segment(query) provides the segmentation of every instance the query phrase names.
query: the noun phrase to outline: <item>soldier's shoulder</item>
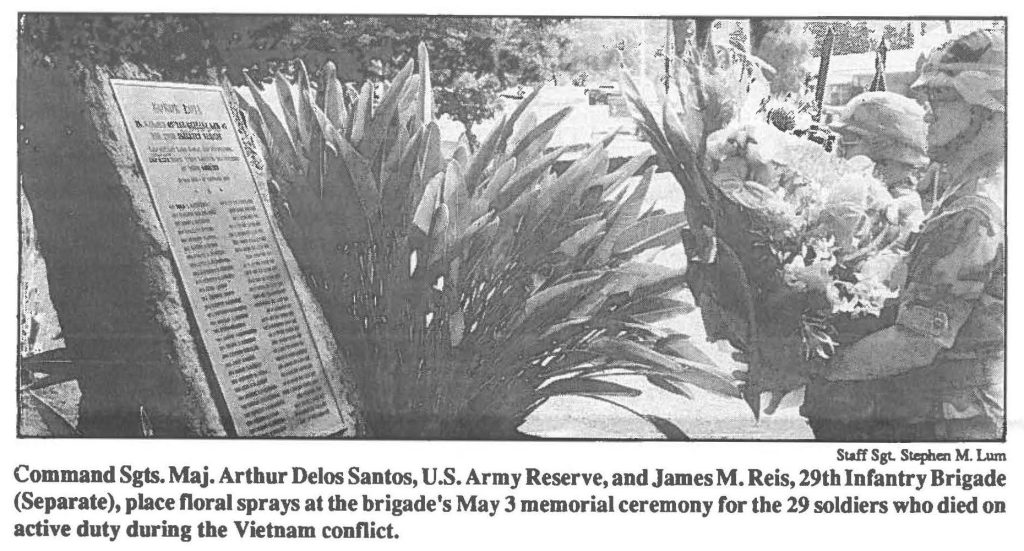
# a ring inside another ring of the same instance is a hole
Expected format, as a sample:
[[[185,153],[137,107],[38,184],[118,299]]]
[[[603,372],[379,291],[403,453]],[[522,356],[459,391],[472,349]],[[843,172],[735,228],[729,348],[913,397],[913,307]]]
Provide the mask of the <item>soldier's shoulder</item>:
[[[975,185],[969,187],[968,191],[955,199],[953,204],[972,208],[982,214],[1002,222],[1005,205],[1006,178],[1005,169],[1001,163],[977,175]]]
[[[1002,202],[995,198],[985,194],[978,193],[964,196],[957,199],[951,203],[948,214],[950,225],[964,225],[964,223],[973,221],[986,226],[991,233],[999,233],[1004,225],[1004,208]]]
[[[979,266],[987,266],[1000,247],[1005,243],[1005,228],[1003,204],[998,197],[994,197],[982,186],[978,186],[969,193],[963,193],[945,203],[938,211],[932,214],[912,241],[911,277],[921,278],[939,268],[950,276],[964,270],[971,270]]]
[[[1005,224],[1004,179],[1000,170],[998,174],[989,174],[979,178],[971,189],[952,197],[924,223],[921,234],[944,234],[943,237],[955,239],[962,233],[978,226],[984,227],[990,236],[1001,235]]]

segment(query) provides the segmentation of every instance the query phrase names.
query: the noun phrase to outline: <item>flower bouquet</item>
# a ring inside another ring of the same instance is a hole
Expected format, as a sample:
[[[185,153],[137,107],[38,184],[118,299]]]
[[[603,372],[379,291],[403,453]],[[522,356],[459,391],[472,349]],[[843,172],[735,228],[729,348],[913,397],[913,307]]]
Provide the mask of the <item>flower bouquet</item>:
[[[783,132],[766,123],[733,124],[710,135],[707,141],[708,158],[715,171],[711,182],[731,199],[760,214],[768,224],[768,245],[781,264],[785,286],[807,294],[810,304],[801,317],[801,332],[805,357],[827,359],[835,352],[840,327],[851,327],[859,318],[880,316],[887,301],[896,297],[905,277],[903,240],[920,225],[923,212],[917,195],[893,197],[884,183],[873,177],[874,163],[864,156],[846,160],[824,150],[820,145]]]
[[[762,392],[770,392],[773,398],[766,411],[771,413],[786,393],[803,385],[839,347],[883,325],[888,314],[886,302],[897,296],[905,271],[901,245],[923,217],[917,195],[894,197],[874,175],[874,164],[864,156],[846,160],[811,140],[781,130],[764,111],[766,91],[756,65],[731,53],[727,56],[701,52],[683,63],[687,70],[676,74],[674,96],[662,95],[659,118],[644,102],[627,74],[623,74],[624,89],[637,114],[638,126],[658,153],[660,167],[673,173],[685,192],[688,227],[682,238],[690,260],[687,280],[701,310],[709,340],[728,339],[749,367],[735,376],[744,380],[744,397],[758,416]],[[717,55],[713,63],[707,63],[707,55]]]

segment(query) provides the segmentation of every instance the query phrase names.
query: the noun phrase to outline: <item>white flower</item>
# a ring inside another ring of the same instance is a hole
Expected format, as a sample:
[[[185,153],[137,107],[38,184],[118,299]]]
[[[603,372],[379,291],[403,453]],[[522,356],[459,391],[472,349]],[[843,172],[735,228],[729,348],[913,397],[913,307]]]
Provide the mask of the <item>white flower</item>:
[[[784,279],[789,286],[800,290],[816,291],[829,293],[834,281],[830,273],[836,265],[836,260],[832,252],[833,242],[829,240],[812,239],[804,248],[805,254],[795,256],[792,261],[784,266]],[[805,260],[813,253],[814,259],[809,263]]]
[[[867,156],[845,160],[809,140],[784,133],[760,120],[745,121],[741,118],[708,137],[707,149],[716,167],[715,183],[734,200],[747,207],[760,211],[767,223],[766,234],[780,250],[780,256],[792,257],[783,267],[784,282],[794,289],[825,295],[834,314],[847,314],[852,316],[879,315],[887,300],[895,297],[905,278],[906,267],[903,255],[890,249],[894,240],[912,231],[921,221],[920,201],[915,194],[897,199],[892,196],[884,183],[873,176],[875,165]]]
[[[838,280],[833,282],[826,294],[831,304],[833,313],[848,313],[855,317],[866,315],[879,316],[887,300],[898,297],[898,292],[876,278],[868,277],[863,278],[858,274],[858,281],[854,283]]]

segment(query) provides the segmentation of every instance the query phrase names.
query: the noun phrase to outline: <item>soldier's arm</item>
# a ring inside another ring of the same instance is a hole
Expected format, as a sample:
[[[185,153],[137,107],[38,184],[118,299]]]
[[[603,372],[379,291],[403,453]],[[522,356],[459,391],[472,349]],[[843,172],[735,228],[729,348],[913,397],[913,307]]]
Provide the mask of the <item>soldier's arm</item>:
[[[946,227],[927,236],[928,240],[918,251],[906,291],[902,294],[900,310],[896,324],[871,334],[841,350],[829,365],[825,377],[834,380],[865,380],[897,375],[932,363],[940,351],[952,347],[957,335],[983,292],[1002,239],[999,231],[994,231],[982,215],[975,212],[962,212],[946,221]]]
[[[831,380],[866,380],[897,375],[918,367],[926,366],[933,362],[942,346],[933,339],[898,325],[894,325],[869,335],[838,353],[829,366],[826,377]]]

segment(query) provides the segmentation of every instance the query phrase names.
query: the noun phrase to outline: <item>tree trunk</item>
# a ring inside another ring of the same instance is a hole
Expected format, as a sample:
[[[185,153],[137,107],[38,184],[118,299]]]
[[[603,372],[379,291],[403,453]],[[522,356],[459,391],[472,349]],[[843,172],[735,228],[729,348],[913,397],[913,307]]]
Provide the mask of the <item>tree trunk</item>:
[[[756,54],[760,49],[761,42],[764,37],[771,29],[771,20],[755,18],[756,19],[750,19],[749,27],[750,26],[749,36],[750,38],[751,52]]]
[[[705,51],[711,42],[712,31],[715,18],[675,18],[671,20],[672,27],[675,45],[675,52],[677,56],[682,56],[686,49],[688,44],[692,44],[698,47],[701,51]]]
[[[686,45],[693,31],[692,19],[674,18],[671,22],[674,41],[674,45],[676,57],[682,56],[686,50]]]
[[[712,37],[713,24],[715,20],[712,18],[696,18],[694,39],[696,44],[700,49],[705,50],[710,45]]]

